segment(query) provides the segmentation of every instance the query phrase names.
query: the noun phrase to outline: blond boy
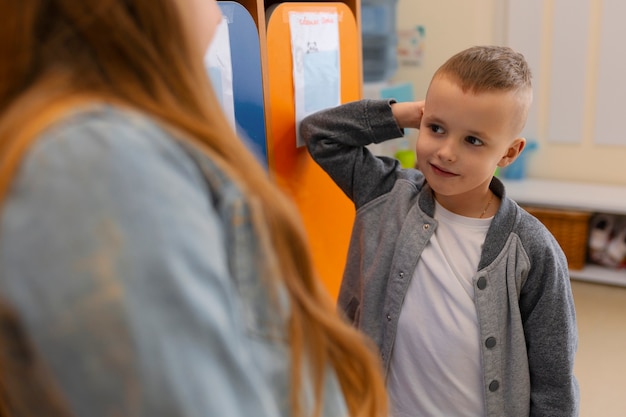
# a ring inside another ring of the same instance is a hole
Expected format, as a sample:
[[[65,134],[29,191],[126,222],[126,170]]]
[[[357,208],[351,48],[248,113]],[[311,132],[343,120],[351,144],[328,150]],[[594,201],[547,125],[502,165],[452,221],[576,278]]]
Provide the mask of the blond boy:
[[[544,226],[505,195],[504,185],[492,175],[496,168],[510,165],[524,149],[526,140],[520,136],[532,98],[531,74],[523,55],[503,46],[472,47],[453,56],[434,74],[424,102],[397,103],[393,100],[364,100],[321,111],[302,121],[301,132],[311,155],[353,201],[357,210],[348,257],[338,302],[348,318],[377,344],[383,364],[394,417],[431,416],[577,416],[579,396],[573,367],[577,336],[574,305],[569,281],[567,261],[557,242]],[[416,149],[417,169],[402,169],[395,159],[373,156],[364,146],[402,136],[403,128],[420,128]]]

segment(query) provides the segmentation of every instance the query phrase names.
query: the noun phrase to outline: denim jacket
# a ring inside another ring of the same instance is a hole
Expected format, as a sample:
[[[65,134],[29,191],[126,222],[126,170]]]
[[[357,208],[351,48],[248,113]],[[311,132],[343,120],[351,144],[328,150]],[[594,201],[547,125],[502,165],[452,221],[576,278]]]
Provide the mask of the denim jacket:
[[[490,226],[484,243],[478,268],[472,280],[479,323],[486,414],[490,417],[522,417],[533,416],[570,417],[578,415],[579,399],[578,385],[572,371],[577,344],[577,332],[574,306],[565,256],[554,238],[542,224],[506,196],[503,184],[495,177],[490,186],[492,191],[502,199],[502,203]],[[339,306],[356,326],[373,339],[379,348],[384,367],[388,372],[401,308],[420,255],[435,231],[438,222],[433,218],[435,205],[432,192],[422,173],[415,169],[401,169],[396,159],[373,156],[364,146],[403,136],[393,117],[389,100],[362,100],[319,112],[301,121],[301,133],[314,160],[323,168],[354,203],[357,210],[346,266],[339,294]]]
[[[76,417],[125,416],[254,417],[289,416],[289,346],[286,341],[285,316],[271,301],[266,285],[259,280],[256,267],[256,242],[246,202],[239,188],[208,158],[189,145],[182,145],[164,128],[145,115],[104,106],[78,110],[54,125],[38,138],[23,161],[2,209],[0,228],[0,292],[18,312],[29,335],[48,365]],[[331,370],[326,374],[324,417],[346,416],[346,406],[335,375]],[[310,384],[304,380],[304,397],[311,398]]]

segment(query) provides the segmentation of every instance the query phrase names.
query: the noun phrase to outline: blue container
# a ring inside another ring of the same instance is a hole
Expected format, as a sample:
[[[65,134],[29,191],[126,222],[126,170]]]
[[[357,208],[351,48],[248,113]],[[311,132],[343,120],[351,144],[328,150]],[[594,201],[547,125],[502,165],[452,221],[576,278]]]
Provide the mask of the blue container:
[[[393,76],[397,69],[397,49],[396,18],[397,0],[362,0],[361,7],[362,48],[363,62],[363,70],[364,82],[377,82],[387,80]]]

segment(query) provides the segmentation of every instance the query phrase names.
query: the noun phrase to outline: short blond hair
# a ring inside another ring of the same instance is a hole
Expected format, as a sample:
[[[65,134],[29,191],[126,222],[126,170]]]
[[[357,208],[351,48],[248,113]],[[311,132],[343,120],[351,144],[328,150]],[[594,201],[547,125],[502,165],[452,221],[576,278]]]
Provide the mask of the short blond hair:
[[[532,99],[532,73],[524,55],[506,46],[490,46],[475,46],[464,50],[452,56],[435,72],[433,79],[444,77],[449,79],[458,84],[463,92],[477,94],[488,92],[512,92],[518,97],[520,106],[519,117],[513,121],[516,130],[520,132],[524,126]]]

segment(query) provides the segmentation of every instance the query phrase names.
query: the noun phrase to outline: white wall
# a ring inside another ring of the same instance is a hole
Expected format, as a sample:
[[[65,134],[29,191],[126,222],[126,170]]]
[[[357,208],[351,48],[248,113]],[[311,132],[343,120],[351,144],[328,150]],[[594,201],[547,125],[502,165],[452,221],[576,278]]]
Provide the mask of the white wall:
[[[399,67],[393,80],[400,81],[411,81],[414,85],[416,97],[424,97],[433,73],[442,63],[455,53],[465,48],[476,45],[502,42],[502,36],[499,32],[498,23],[503,20],[496,16],[498,2],[502,3],[502,0],[475,0],[470,2],[454,0],[398,0],[397,17],[398,30],[409,29],[421,24],[425,29],[424,52],[424,59],[421,66]]]
[[[585,108],[583,120],[578,123],[582,126],[581,139],[578,143],[564,143],[557,138],[546,139],[550,129],[549,110],[551,65],[550,60],[554,55],[550,48],[554,23],[552,1],[543,2],[544,14],[539,30],[545,40],[541,53],[542,61],[534,79],[542,81],[536,85],[535,105],[537,109],[536,132],[539,149],[529,156],[528,176],[538,178],[572,180],[626,185],[626,146],[610,145],[600,145],[594,142],[595,92],[593,80],[597,77],[597,67],[592,60],[597,57],[597,37],[600,30],[601,0],[591,0],[589,14],[589,49],[587,53],[591,60],[585,82]],[[399,31],[421,25],[425,28],[424,58],[420,66],[400,66],[392,81],[409,81],[413,83],[416,98],[424,97],[432,74],[451,55],[467,47],[480,44],[507,44],[508,20],[507,0],[475,0],[471,2],[462,2],[451,0],[398,0],[397,21]]]

